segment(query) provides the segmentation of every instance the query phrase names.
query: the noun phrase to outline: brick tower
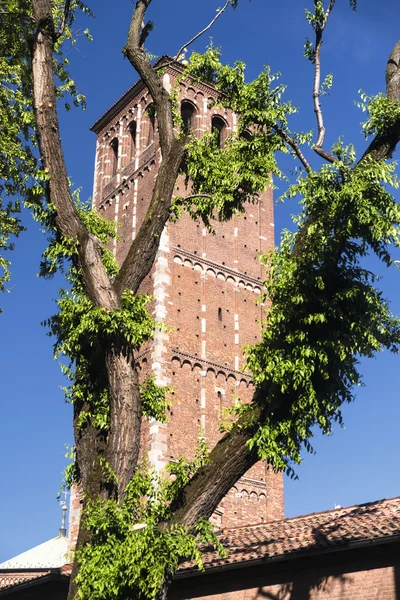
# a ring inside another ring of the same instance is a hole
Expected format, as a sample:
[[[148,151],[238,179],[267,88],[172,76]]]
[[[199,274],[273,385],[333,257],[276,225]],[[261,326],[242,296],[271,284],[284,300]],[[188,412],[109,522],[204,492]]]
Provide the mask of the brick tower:
[[[159,384],[172,386],[173,404],[167,423],[149,422],[144,424],[144,447],[152,464],[158,469],[179,456],[193,457],[200,430],[204,432],[211,448],[220,437],[218,426],[223,408],[231,405],[237,397],[249,401],[253,392],[249,376],[242,371],[244,362],[241,348],[258,340],[263,308],[255,303],[261,292],[263,272],[256,255],[274,247],[272,190],[260,195],[258,204],[249,204],[244,214],[226,223],[215,223],[215,235],[208,233],[201,223],[194,223],[186,213],[176,224],[168,224],[164,231],[153,270],[141,286],[143,292],[152,294],[154,315],[157,321],[168,325],[167,331],[157,332],[151,344],[143,350],[139,358],[142,370],[154,372]],[[161,157],[158,141],[156,118],[148,108],[153,101],[140,80],[122,96],[93,126],[97,139],[94,190],[94,206],[109,219],[114,219],[118,226],[120,241],[114,244],[115,255],[121,264],[142,222],[149,203]],[[214,516],[217,525],[225,527],[283,519],[283,482],[281,474],[275,474],[259,462],[236,485],[223,500]],[[181,117],[198,137],[212,128],[218,129],[221,143],[235,128],[236,119],[234,113],[209,108],[216,94],[211,84],[180,84]],[[163,76],[164,86],[169,90],[182,70],[182,65],[169,61]],[[183,180],[178,182],[178,191],[183,192]]]

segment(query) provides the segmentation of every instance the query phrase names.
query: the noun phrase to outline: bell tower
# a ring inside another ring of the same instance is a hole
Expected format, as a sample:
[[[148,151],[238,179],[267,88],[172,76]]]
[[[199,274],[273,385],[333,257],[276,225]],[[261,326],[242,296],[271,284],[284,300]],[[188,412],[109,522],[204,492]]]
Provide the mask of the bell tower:
[[[165,424],[154,421],[144,423],[143,447],[153,465],[158,469],[180,456],[192,458],[200,432],[204,433],[211,448],[220,439],[219,425],[224,408],[229,407],[238,398],[247,402],[252,396],[251,377],[244,370],[243,347],[259,340],[263,306],[256,302],[262,290],[263,271],[256,255],[273,248],[274,242],[272,189],[260,195],[257,204],[249,204],[243,214],[225,223],[215,223],[215,234],[211,234],[199,223],[195,222],[185,213],[177,223],[168,223],[163,233],[153,269],[142,285],[142,292],[152,294],[154,318],[169,327],[158,332],[138,358],[142,372],[153,371],[159,384],[172,386],[172,408]],[[145,216],[161,159],[158,141],[156,116],[151,109],[152,99],[140,80],[123,95],[92,127],[97,137],[94,195],[94,206],[109,219],[113,219],[118,225],[120,241],[114,244],[114,253],[121,264]],[[221,503],[214,516],[217,526],[229,527],[279,519],[283,518],[283,482],[281,474],[276,474],[259,462],[238,482]],[[199,138],[204,132],[217,129],[220,143],[235,130],[236,116],[233,112],[211,108],[216,92],[212,85],[204,83],[180,82],[181,111],[184,123]],[[181,64],[169,59],[163,73],[163,85],[170,90],[183,68]],[[184,179],[177,181],[178,193],[183,193]]]

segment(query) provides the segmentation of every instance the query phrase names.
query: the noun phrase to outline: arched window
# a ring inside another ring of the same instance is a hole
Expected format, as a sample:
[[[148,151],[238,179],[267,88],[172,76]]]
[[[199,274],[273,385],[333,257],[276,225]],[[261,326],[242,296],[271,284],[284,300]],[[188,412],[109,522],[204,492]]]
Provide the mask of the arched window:
[[[130,121],[132,122],[128,125],[129,137],[129,155],[130,161],[134,160],[135,159],[136,151],[136,140],[137,126],[136,121]]]
[[[240,135],[240,137],[248,141],[250,141],[252,139],[252,135],[249,130],[244,130]]]
[[[154,140],[155,124],[155,108],[152,102],[146,109],[144,113],[146,118],[145,119],[145,124],[144,139],[145,147],[149,146]]]
[[[186,136],[194,129],[195,121],[196,110],[194,106],[191,102],[187,101],[183,101],[181,104],[181,115],[183,122],[183,131]]]
[[[118,148],[119,144],[117,138],[113,138],[113,139],[110,144],[111,154],[110,158],[111,160],[111,177],[115,176],[117,172],[118,162]]]
[[[224,120],[220,117],[215,114],[212,118],[211,128],[213,133],[217,132],[217,143],[219,148],[223,147],[226,137],[226,124]]]

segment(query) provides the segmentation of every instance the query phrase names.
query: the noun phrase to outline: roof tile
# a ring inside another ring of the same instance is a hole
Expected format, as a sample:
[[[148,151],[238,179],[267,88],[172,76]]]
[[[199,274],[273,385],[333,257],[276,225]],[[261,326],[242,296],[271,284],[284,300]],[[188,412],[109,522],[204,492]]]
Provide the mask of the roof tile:
[[[341,509],[337,509],[273,522],[222,530],[219,534],[220,541],[228,553],[228,557],[222,559],[216,551],[208,546],[203,548],[203,562],[206,569],[224,565],[263,559],[271,559],[286,556],[290,554],[318,550],[334,549],[340,546],[371,541],[400,535],[400,497],[387,500],[383,500]],[[180,567],[179,572],[194,568],[194,562],[186,561]]]

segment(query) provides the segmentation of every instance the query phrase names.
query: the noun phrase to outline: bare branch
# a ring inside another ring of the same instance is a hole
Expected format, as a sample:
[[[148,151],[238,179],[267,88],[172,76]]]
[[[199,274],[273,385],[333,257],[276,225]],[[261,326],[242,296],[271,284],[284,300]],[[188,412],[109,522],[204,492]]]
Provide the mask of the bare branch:
[[[302,152],[300,147],[294,139],[290,136],[283,129],[276,125],[274,125],[273,128],[284,141],[292,148],[303,165],[306,171],[310,174],[312,170],[310,165]]]
[[[61,37],[64,33],[66,25],[69,15],[71,0],[66,0],[65,2],[63,16],[61,24],[57,37]]]
[[[172,112],[172,103],[168,92],[164,89],[161,79],[153,68],[142,47],[141,42],[144,21],[146,11],[152,0],[138,0],[135,7],[130,24],[127,41],[124,49],[124,53],[138,73],[149,91],[154,103],[157,116],[161,152],[163,156],[168,153],[174,139]]]
[[[331,12],[334,6],[336,0],[330,0],[330,3],[325,13],[324,20],[322,25],[322,29],[326,28],[325,27]]]
[[[179,49],[174,58],[176,61],[184,50],[185,50],[200,37],[207,31],[208,31],[227,8],[230,3],[231,5],[231,0],[226,0],[225,4],[222,8],[218,10],[216,15],[211,21],[204,29],[199,32]]]
[[[211,199],[212,197],[211,195],[207,194],[194,194],[185,197],[184,200],[189,200],[197,198],[206,198]]]
[[[329,5],[325,13],[324,18],[322,23],[317,23],[315,27],[316,35],[314,61],[314,76],[313,93],[314,111],[316,115],[318,131],[318,137],[314,147],[315,152],[330,163],[335,161],[335,157],[327,152],[322,147],[324,142],[326,130],[325,129],[322,111],[320,101],[321,69],[321,57],[322,33],[325,28],[336,0],[331,0]],[[317,0],[314,0],[315,10],[317,7]]]

